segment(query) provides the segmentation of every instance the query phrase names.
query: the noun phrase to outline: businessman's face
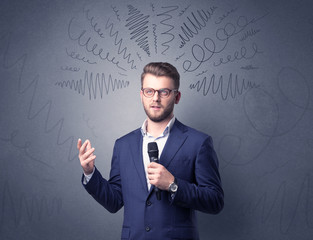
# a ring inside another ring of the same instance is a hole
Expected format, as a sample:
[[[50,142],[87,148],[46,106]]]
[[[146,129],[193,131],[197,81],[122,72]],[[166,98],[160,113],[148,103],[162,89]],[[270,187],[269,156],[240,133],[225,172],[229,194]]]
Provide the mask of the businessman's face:
[[[164,76],[157,77],[151,74],[147,74],[144,78],[141,93],[141,100],[143,104],[144,109],[149,119],[155,122],[159,122],[166,121],[170,120],[173,116],[174,104],[177,104],[179,102],[181,94],[174,88],[174,83],[172,79],[168,77]],[[160,91],[154,91],[158,89]]]

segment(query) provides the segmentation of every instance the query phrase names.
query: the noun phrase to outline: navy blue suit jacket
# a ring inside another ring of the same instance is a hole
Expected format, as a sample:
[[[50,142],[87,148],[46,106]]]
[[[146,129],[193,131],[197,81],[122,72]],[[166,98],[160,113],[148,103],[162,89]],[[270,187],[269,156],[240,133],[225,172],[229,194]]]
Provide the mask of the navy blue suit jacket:
[[[169,239],[199,239],[195,210],[213,214],[217,214],[222,210],[224,203],[220,177],[218,169],[218,161],[213,146],[211,137],[184,125],[176,120],[171,130],[166,144],[160,157],[160,163],[175,176],[178,186],[178,190],[173,200],[167,191],[161,191],[161,200],[157,200],[153,185],[149,192],[148,190],[143,162],[142,149],[143,137],[139,128],[117,140],[114,147],[111,166],[110,177],[108,181],[101,176],[100,172],[96,169],[91,179],[85,186],[86,190],[104,207],[112,213],[116,212],[124,206],[124,218],[121,239],[131,239],[135,240],[148,239],[164,240]]]

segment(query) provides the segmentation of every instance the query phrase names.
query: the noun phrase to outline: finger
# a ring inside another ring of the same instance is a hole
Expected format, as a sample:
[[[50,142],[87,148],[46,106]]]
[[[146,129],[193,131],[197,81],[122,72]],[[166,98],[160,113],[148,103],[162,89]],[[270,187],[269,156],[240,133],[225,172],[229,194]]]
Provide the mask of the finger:
[[[77,149],[79,150],[81,148],[82,140],[79,138],[77,142]]]
[[[95,148],[92,148],[87,151],[82,155],[82,159],[84,160],[90,157],[91,156],[93,156],[93,152],[95,151]]]
[[[88,159],[83,160],[82,165],[88,165],[88,164],[96,159],[96,155],[93,155],[87,158]]]
[[[153,162],[152,162],[148,164],[148,168],[157,168],[160,164]]]
[[[90,150],[91,148],[91,144],[89,140],[87,140],[87,148],[85,149]]]
[[[88,143],[88,140],[86,140],[80,148],[79,150],[79,154],[82,155],[85,151],[86,147]]]

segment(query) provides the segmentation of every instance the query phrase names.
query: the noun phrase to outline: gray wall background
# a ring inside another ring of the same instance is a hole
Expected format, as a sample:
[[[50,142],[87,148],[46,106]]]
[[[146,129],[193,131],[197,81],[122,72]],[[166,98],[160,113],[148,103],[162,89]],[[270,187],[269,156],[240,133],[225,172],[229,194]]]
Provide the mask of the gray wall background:
[[[84,190],[80,182],[82,171],[77,157],[76,144],[78,137],[91,140],[96,149],[97,165],[104,176],[108,177],[114,140],[141,125],[145,117],[139,98],[140,86],[139,76],[144,65],[151,61],[168,61],[177,67],[181,74],[182,99],[175,109],[175,116],[184,123],[211,135],[220,161],[220,168],[225,194],[225,207],[222,213],[216,216],[199,213],[199,228],[202,239],[229,240],[294,239],[310,239],[313,235],[313,126],[312,70],[313,44],[313,1],[204,0],[120,1],[93,0],[89,1],[60,1],[36,0],[32,1],[2,0],[0,4],[0,99],[0,239],[119,239],[123,213],[110,214],[93,200]]]

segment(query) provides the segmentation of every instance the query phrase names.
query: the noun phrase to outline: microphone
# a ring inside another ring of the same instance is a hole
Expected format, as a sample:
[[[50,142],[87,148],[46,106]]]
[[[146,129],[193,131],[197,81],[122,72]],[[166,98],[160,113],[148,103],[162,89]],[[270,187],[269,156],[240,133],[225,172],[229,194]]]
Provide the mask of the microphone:
[[[152,142],[148,143],[148,153],[150,160],[150,162],[154,162],[158,163],[159,161],[158,157],[159,153],[157,143],[155,142]],[[155,188],[156,196],[159,201],[161,199],[161,195],[160,188],[159,190],[156,186]]]

